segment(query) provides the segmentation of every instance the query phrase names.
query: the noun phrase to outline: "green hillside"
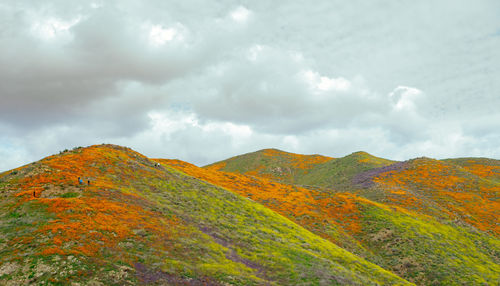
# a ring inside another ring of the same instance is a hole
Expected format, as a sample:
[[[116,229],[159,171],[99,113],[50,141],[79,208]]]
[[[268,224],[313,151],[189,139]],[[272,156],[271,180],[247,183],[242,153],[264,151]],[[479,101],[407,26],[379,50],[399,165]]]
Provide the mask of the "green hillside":
[[[276,162],[281,162],[280,168],[286,168],[286,162],[282,160],[283,154],[292,157],[291,153],[281,152],[275,152],[276,159],[269,159],[262,161],[262,165],[250,164],[244,169],[236,167],[254,159],[260,152],[245,154],[245,160],[239,157],[234,157],[213,165],[220,166],[219,170],[229,172],[242,173],[314,189],[320,189],[328,193],[347,192],[361,196],[375,202],[402,207],[413,212],[431,216],[443,222],[452,221],[457,225],[464,224],[470,227],[499,236],[500,232],[500,179],[500,161],[486,158],[465,158],[441,160],[426,158],[418,158],[402,162],[398,162],[376,157],[364,152],[357,152],[341,158],[310,164],[306,172],[298,173],[290,180],[277,176],[272,176],[257,171],[276,168]],[[272,166],[264,165],[269,162],[273,162]],[[229,168],[223,166],[234,166]],[[256,168],[252,170],[249,166]],[[209,169],[213,167],[204,167]]]
[[[303,155],[286,152],[276,149],[264,149],[262,150],[233,157],[232,158],[205,166],[207,169],[251,175],[269,178],[283,182],[290,183],[295,183],[299,181],[301,177],[307,173],[318,164],[335,160],[332,158],[319,155]]]
[[[495,285],[500,277],[500,239],[478,230],[463,221],[454,219],[431,216],[420,209],[413,209],[419,204],[436,204],[439,200],[430,196],[426,197],[422,195],[420,199],[415,201],[395,200],[404,193],[383,186],[376,176],[390,174],[407,176],[414,173],[435,172],[436,177],[432,176],[428,183],[439,185],[445,182],[454,182],[451,172],[445,172],[444,167],[438,168],[440,161],[428,159],[419,159],[389,167],[376,168],[356,184],[360,189],[349,192],[322,190],[286,185],[263,178],[200,168],[177,160],[160,161],[198,178],[221,186],[259,202],[294,221],[315,233],[385,268],[418,285]],[[350,240],[337,231],[338,226],[351,236]],[[362,198],[372,196],[386,204]],[[415,178],[409,177],[412,184],[422,184]],[[376,181],[371,184],[367,184],[368,177]],[[441,198],[449,202],[447,195],[443,194]],[[450,206],[442,205],[442,212]],[[488,213],[493,214],[495,210],[489,208]],[[402,181],[400,187],[405,187]]]
[[[74,283],[97,285],[165,284],[170,285],[404,285],[408,282],[385,270],[346,251],[259,204],[238,195],[165,166],[156,166],[155,162],[127,148],[111,145],[99,145],[67,151],[11,171],[0,174],[1,199],[0,206],[0,284],[7,285],[37,284],[42,285],[63,285]],[[83,179],[83,184],[79,184],[78,177]]]
[[[340,189],[346,189],[352,187],[352,180],[355,175],[361,172],[371,169],[392,164],[394,161],[376,157],[365,152],[356,152],[344,157],[336,159],[317,155],[301,155],[282,151],[275,149],[267,149],[234,157],[203,167],[209,169],[251,175],[268,178],[285,183],[310,186]],[[300,164],[296,162],[305,162]]]
[[[375,168],[386,166],[395,163],[394,161],[376,157],[365,152],[356,152],[347,156],[320,164],[315,165],[308,173],[303,175],[297,182],[299,184],[317,186],[342,190],[352,189],[353,179],[358,173]]]

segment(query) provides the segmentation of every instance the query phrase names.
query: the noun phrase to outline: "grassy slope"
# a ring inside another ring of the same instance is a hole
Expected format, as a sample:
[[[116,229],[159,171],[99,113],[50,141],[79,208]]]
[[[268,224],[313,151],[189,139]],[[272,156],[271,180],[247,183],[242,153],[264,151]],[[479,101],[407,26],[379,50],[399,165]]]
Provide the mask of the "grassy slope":
[[[494,285],[500,278],[499,258],[500,254],[499,239],[477,230],[488,231],[494,235],[498,226],[498,187],[493,182],[482,179],[459,167],[431,159],[418,159],[389,166],[385,165],[390,161],[374,161],[364,153],[356,153],[349,156],[316,165],[321,168],[325,165],[335,166],[334,170],[341,170],[344,184],[337,184],[351,193],[330,192],[332,198],[337,198],[324,206],[322,210],[313,209],[313,213],[328,214],[343,214],[336,216],[337,222],[349,233],[361,241],[363,247],[373,252],[374,256],[367,255],[367,258],[411,281],[421,284],[438,283],[442,282],[446,285],[452,283],[489,283]],[[267,199],[270,195],[256,197],[254,193],[244,190],[235,181],[232,189],[279,211],[281,204],[285,210],[292,210],[302,204],[295,202],[295,206],[291,207],[288,198],[277,192],[271,202]],[[313,223],[301,220],[301,216],[291,213],[279,212],[306,226],[320,224],[318,215],[312,216]],[[323,172],[324,178],[315,182],[328,182],[325,186],[329,186],[328,177],[330,172]],[[367,174],[357,185],[354,181],[360,174]],[[306,176],[318,175],[314,166]],[[308,196],[313,190],[297,189]],[[371,201],[352,195],[354,193],[373,200]],[[316,206],[322,206],[322,200],[317,201]],[[460,275],[455,276],[456,269],[460,269]],[[335,162],[344,159],[341,165]],[[230,184],[226,183],[226,187],[231,188]],[[371,171],[368,164],[372,165]]]
[[[217,285],[226,283],[240,285],[268,285],[403,284],[408,283],[387,271],[356,256],[317,236],[268,209],[238,195],[179,172],[169,167],[155,167],[154,162],[129,149],[110,145],[101,145],[65,152],[0,175],[1,198],[0,209],[0,284],[17,285],[30,283],[45,284],[63,284],[69,282],[99,282],[110,285],[165,283],[183,285]],[[90,186],[78,185],[77,176],[91,181]]]

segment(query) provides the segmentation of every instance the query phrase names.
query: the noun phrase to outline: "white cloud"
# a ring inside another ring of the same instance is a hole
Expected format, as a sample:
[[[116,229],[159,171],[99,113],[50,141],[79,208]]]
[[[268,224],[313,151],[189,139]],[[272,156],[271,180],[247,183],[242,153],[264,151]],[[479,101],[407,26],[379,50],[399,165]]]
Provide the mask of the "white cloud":
[[[404,86],[397,86],[393,91],[389,93],[389,97],[393,105],[396,110],[413,111],[415,108],[415,101],[418,97],[422,95],[422,91],[416,88]]]
[[[66,37],[67,39],[71,35],[69,31],[71,27],[75,25],[81,21],[82,17],[78,16],[68,21],[62,19],[51,17],[45,19],[41,19],[33,22],[31,28],[32,32],[35,36],[40,38],[44,40],[50,40],[56,38]]]
[[[164,27],[163,25],[146,25],[147,28],[149,26],[149,41],[151,45],[158,47],[162,46],[172,41],[177,41],[181,42],[184,40],[185,36],[184,36],[187,32],[187,28],[180,23],[176,23],[171,27]]]
[[[238,22],[243,23],[247,21],[251,14],[251,11],[246,8],[242,6],[240,6],[234,10],[230,12],[230,17],[236,22]]]
[[[149,35],[150,41],[153,45],[157,45],[157,46],[165,44],[167,42],[172,40],[176,35],[177,34],[177,30],[173,28],[163,28],[159,25],[154,25],[153,27],[152,25]]]
[[[307,70],[300,73],[304,80],[315,93],[329,91],[331,90],[336,91],[347,91],[351,86],[351,82],[346,79],[342,77],[334,78],[330,78],[325,76],[321,76],[318,72],[315,72],[311,70]]]

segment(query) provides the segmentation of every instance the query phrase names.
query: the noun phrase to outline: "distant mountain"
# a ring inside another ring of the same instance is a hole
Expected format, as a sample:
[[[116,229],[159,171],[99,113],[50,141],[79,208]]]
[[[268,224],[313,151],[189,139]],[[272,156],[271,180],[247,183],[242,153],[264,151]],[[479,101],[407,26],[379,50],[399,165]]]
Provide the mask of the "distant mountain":
[[[319,285],[409,285],[410,283],[383,268],[337,246],[330,240],[324,239],[259,203],[260,199],[249,200],[237,192],[237,180],[233,181],[234,188],[219,186],[208,179],[186,174],[173,163],[157,165],[157,162],[127,148],[113,145],[98,145],[64,152],[16,169],[0,174],[0,285],[48,284],[57,285]],[[490,258],[479,250],[470,262],[481,267],[483,274],[477,275],[475,270],[468,271],[472,277],[469,281],[491,281],[495,265],[490,265]],[[393,212],[401,225],[412,218],[395,212],[389,208],[382,207],[370,213],[375,218],[383,216],[387,222],[393,220]],[[364,248],[348,245],[356,242],[336,224],[331,223],[332,235],[336,235],[346,245],[362,254]],[[477,238],[476,246],[494,250],[480,234],[466,234],[472,238]],[[462,269],[460,255],[456,254],[457,272]],[[473,246],[466,241],[459,246],[465,248]],[[436,245],[441,249],[448,251],[447,245]],[[342,221],[343,216],[338,214],[334,218]]]

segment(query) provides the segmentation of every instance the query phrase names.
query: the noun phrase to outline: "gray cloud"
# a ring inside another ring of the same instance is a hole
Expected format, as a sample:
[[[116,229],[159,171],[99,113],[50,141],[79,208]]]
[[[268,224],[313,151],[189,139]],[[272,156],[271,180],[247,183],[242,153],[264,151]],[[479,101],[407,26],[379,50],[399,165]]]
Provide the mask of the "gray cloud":
[[[500,73],[499,1],[349,1],[292,1],[278,4],[265,1],[176,1],[99,1],[84,3],[80,1],[0,1],[0,171],[70,147],[106,142],[131,146],[148,155],[177,157],[200,164],[260,148],[275,147],[291,151],[339,156],[357,150],[364,150],[388,157],[402,159],[422,155],[440,157],[473,155],[500,157],[499,137]]]

